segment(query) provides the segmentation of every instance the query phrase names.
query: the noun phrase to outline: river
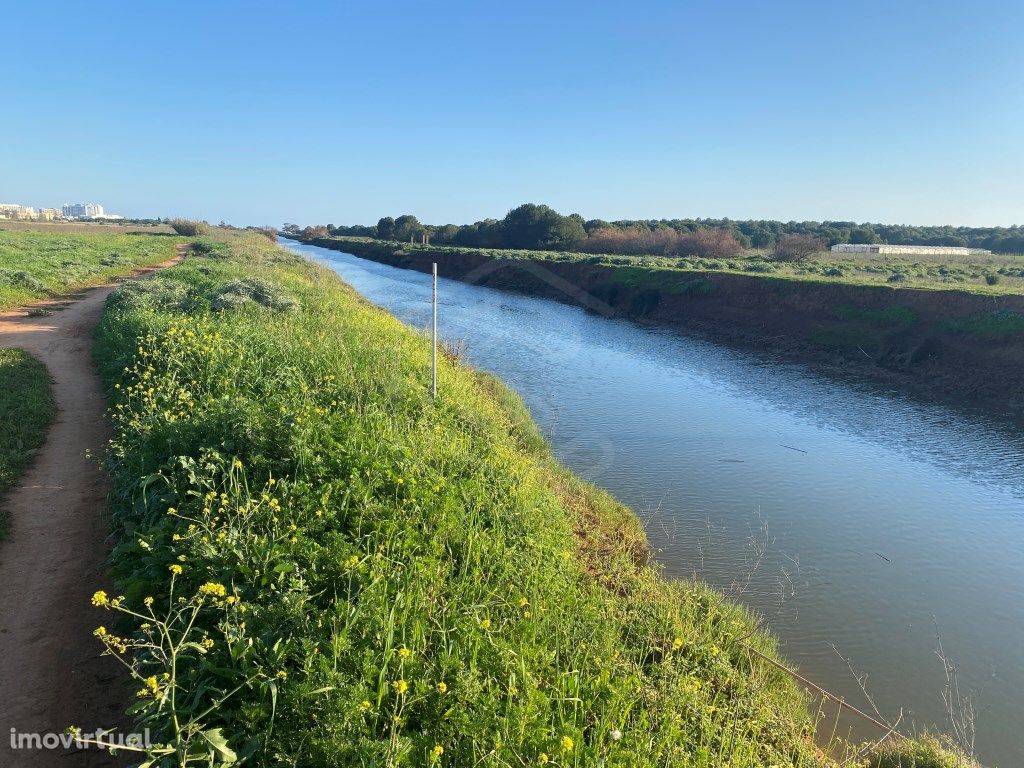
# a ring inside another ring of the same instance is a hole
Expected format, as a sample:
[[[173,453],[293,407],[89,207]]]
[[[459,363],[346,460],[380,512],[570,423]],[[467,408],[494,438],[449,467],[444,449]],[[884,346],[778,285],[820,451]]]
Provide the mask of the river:
[[[892,722],[902,713],[904,725],[950,730],[942,696],[945,680],[937,643],[956,667],[961,693],[971,692],[975,710],[978,756],[989,766],[1024,766],[1024,437],[1019,429],[978,414],[918,402],[865,381],[836,382],[797,365],[738,351],[675,332],[605,318],[556,302],[443,279],[439,281],[441,339],[464,344],[466,361],[500,376],[522,395],[559,459],[579,474],[613,493],[643,516],[650,541],[669,576],[701,578],[758,611],[780,640],[784,656],[819,684],[871,712],[852,670],[867,676],[865,686],[881,713]],[[415,327],[426,328],[430,315],[430,276],[291,241],[285,246],[328,265],[363,295]],[[874,729],[857,727],[860,738],[881,736]]]

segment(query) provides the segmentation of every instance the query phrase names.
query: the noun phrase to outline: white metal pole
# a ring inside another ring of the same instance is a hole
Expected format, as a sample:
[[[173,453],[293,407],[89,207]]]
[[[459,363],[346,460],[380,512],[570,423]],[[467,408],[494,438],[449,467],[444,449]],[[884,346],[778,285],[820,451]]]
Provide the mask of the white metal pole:
[[[432,268],[432,391],[432,399],[436,400],[437,392],[437,263],[433,263]]]

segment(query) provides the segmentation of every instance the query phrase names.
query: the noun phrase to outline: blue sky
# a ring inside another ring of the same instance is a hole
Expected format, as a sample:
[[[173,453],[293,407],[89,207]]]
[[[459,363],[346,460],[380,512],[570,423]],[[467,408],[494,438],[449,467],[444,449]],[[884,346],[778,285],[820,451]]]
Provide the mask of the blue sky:
[[[240,224],[374,223],[380,216],[410,212],[431,223],[462,223],[503,214],[519,202],[542,202],[589,218],[692,217],[867,220],[899,223],[1024,224],[1024,2],[962,2],[596,2],[178,2],[170,3],[20,3],[3,10],[4,41],[0,49],[0,201],[38,205],[94,200],[123,215],[194,216]]]

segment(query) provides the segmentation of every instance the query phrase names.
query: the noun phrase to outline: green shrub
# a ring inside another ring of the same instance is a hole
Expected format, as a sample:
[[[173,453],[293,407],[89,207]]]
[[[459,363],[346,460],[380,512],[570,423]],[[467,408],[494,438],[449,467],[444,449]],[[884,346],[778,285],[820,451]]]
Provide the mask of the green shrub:
[[[177,234],[188,237],[192,237],[208,235],[212,229],[206,221],[177,218],[167,222]]]
[[[970,758],[946,739],[942,739],[930,736],[924,736],[918,739],[900,739],[883,748],[871,757],[868,763],[868,768],[980,768],[979,764]]]

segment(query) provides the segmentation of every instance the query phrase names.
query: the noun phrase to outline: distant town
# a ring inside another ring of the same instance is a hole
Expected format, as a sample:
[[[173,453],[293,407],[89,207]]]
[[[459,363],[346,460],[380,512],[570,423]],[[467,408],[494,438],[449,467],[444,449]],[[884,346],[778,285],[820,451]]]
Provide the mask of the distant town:
[[[119,215],[106,213],[103,206],[97,203],[81,203],[65,204],[59,208],[38,208],[17,204],[6,204],[0,203],[0,219],[30,221],[94,220],[120,220],[125,217]]]

